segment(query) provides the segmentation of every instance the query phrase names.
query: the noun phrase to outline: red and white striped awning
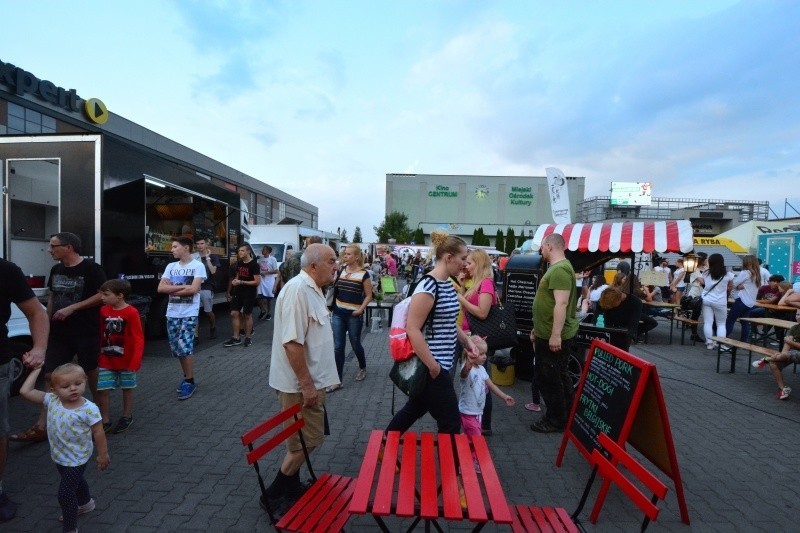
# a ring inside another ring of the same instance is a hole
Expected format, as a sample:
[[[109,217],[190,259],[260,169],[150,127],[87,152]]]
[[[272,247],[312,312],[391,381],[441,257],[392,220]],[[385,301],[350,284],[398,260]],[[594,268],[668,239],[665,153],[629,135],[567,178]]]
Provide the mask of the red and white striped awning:
[[[552,224],[539,226],[533,239],[534,246],[540,246],[543,239],[552,233],[557,233],[563,235],[569,251],[627,253],[676,252],[687,253],[693,250],[693,231],[689,220],[667,220],[665,221],[610,222],[583,224]]]

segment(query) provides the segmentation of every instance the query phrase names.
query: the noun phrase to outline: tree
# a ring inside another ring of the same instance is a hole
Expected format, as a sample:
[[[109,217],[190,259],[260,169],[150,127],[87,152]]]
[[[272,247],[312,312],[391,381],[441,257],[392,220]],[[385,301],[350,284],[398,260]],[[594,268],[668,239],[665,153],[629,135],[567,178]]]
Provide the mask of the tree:
[[[361,231],[359,226],[356,226],[354,232],[352,242],[357,244],[363,242],[362,239]]]
[[[509,227],[507,230],[505,242],[505,247],[504,251],[510,256],[515,247],[516,241],[515,233],[513,229]]]
[[[404,213],[395,211],[386,215],[380,225],[373,228],[378,238],[379,242],[386,243],[391,239],[395,239],[400,244],[408,243],[412,232],[408,226],[408,216]]]
[[[495,249],[499,250],[500,251],[504,251],[505,242],[503,232],[499,229],[498,228],[496,235]]]
[[[423,231],[421,227],[418,227],[414,233],[412,241],[418,245],[424,245],[425,243],[425,236]]]
[[[524,234],[520,234],[520,235],[517,242],[517,248],[521,248],[522,244],[527,240],[527,238]]]
[[[471,243],[473,245],[477,245],[478,243],[478,230],[477,228],[473,230],[473,233]]]
[[[348,243],[347,233],[346,229],[342,228],[340,232],[340,241],[343,245]]]

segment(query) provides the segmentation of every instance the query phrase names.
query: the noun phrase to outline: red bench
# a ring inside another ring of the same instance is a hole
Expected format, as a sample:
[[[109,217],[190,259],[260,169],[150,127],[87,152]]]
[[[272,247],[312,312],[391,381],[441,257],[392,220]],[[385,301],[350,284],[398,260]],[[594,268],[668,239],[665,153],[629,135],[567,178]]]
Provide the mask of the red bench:
[[[317,478],[313,471],[308,451],[301,431],[305,421],[297,416],[301,409],[299,404],[286,409],[275,416],[255,426],[241,436],[242,444],[247,447],[246,458],[248,463],[254,467],[262,495],[261,499],[267,509],[271,522],[277,531],[341,531],[350,516],[348,509],[355,485],[355,479],[338,475],[324,474]],[[260,469],[258,461],[295,433],[299,435],[303,450],[307,467],[313,482],[312,486],[278,519],[270,505],[266,493],[266,487]],[[287,427],[282,426],[293,419]]]
[[[651,521],[655,521],[659,513],[659,509],[656,504],[658,500],[664,500],[668,487],[646,469],[631,455],[605,434],[601,433],[598,440],[600,444],[608,453],[608,459],[598,448],[592,451],[590,463],[593,468],[577,510],[571,515],[563,508],[514,505],[509,507],[513,515],[512,531],[516,533],[521,532],[530,532],[549,531],[575,533],[583,530],[577,518],[583,508],[597,473],[603,480],[616,484],[645,515],[641,528],[643,533]],[[620,464],[647,489],[654,495],[649,499],[619,468]],[[591,524],[597,522],[603,501],[598,498],[590,515]]]

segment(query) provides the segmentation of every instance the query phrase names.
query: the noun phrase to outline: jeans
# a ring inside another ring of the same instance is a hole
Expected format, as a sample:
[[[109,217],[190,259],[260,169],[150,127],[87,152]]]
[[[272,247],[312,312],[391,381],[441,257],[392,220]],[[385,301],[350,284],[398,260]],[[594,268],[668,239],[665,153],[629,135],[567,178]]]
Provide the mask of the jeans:
[[[565,429],[573,399],[573,391],[572,382],[568,373],[568,361],[573,339],[562,340],[562,348],[557,352],[552,352],[549,347],[549,339],[535,338],[535,349],[534,378],[542,399],[546,405],[544,419],[554,426]]]
[[[429,413],[436,420],[438,432],[445,434],[457,434],[461,432],[461,421],[458,406],[458,401],[449,372],[442,369],[438,376],[434,379],[429,376],[424,391],[419,397],[409,399],[407,403],[395,414],[386,429],[388,431],[398,431],[405,432],[420,418]]]
[[[358,316],[353,316],[352,312],[335,307],[332,316],[332,326],[334,341],[334,353],[337,370],[340,381],[342,379],[345,357],[346,336],[349,335],[350,343],[355,353],[358,360],[360,369],[366,368],[365,352],[360,339],[363,326],[362,315]]]
[[[751,308],[743,303],[740,298],[737,297],[728,314],[726,322],[726,330],[729,335],[732,333],[735,322],[740,318],[749,317]],[[740,341],[748,342],[750,330],[750,323],[745,321],[741,323],[741,330]]]

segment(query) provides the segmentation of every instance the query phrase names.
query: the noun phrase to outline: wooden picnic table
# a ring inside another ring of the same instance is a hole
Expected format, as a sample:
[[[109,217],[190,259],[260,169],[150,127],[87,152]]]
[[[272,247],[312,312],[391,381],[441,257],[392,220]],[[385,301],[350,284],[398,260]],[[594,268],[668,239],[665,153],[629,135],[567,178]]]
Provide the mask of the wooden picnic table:
[[[755,325],[769,326],[774,328],[772,333],[762,333],[761,338],[762,343],[765,347],[770,338],[778,343],[778,350],[783,349],[783,338],[787,330],[797,324],[797,322],[777,318],[767,317],[743,317],[738,320],[741,322],[746,322]],[[754,327],[751,333],[751,338],[754,343],[757,341],[759,336]]]
[[[763,308],[771,311],[788,313],[789,312],[797,312],[799,309],[791,306],[772,304],[767,302],[761,301],[756,301],[755,306]]]
[[[653,308],[668,309],[673,310],[673,312],[670,316],[658,315],[669,320],[670,322],[670,327],[669,344],[671,345],[673,339],[674,319],[674,310],[681,308],[680,304],[676,304],[668,302],[647,301],[643,301],[643,305],[648,306]]]
[[[390,531],[382,517],[392,516],[415,519],[409,529],[413,529],[421,520],[425,521],[426,531],[432,525],[440,530],[437,520],[460,521],[467,519],[475,524],[474,531],[478,531],[489,522],[500,524],[512,524],[512,516],[484,437],[476,436],[405,432],[387,431],[385,439],[383,430],[373,430],[369,438],[349,509],[352,514],[371,514],[383,532]],[[466,505],[462,507],[459,491],[462,486]],[[479,468],[474,467],[473,451],[476,457]]]

